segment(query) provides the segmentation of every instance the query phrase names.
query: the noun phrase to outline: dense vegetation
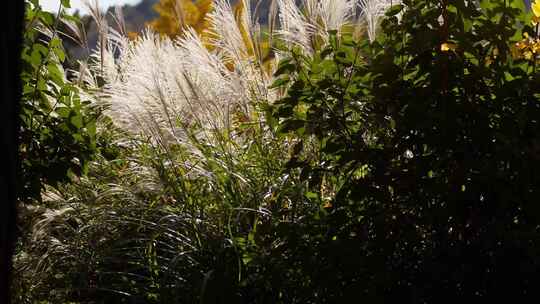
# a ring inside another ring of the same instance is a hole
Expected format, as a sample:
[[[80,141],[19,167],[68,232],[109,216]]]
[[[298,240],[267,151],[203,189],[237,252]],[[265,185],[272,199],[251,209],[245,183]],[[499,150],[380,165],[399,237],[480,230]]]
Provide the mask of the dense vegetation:
[[[539,35],[540,3],[534,2],[530,11],[521,1],[453,1],[439,0],[370,1],[306,0],[300,8],[292,1],[280,0],[270,11],[268,31],[262,31],[251,16],[249,1],[242,1],[233,8],[225,1],[215,1],[208,15],[204,40],[196,29],[188,29],[176,40],[147,33],[132,41],[101,25],[100,31],[106,34],[85,70],[78,73],[79,84],[68,82],[57,66],[63,55],[57,36],[38,38],[31,30],[22,57],[28,62],[24,76],[26,113],[58,113],[54,115],[32,115],[22,131],[35,133],[32,120],[43,121],[40,137],[27,135],[36,154],[25,163],[23,181],[40,184],[20,198],[25,202],[20,222],[23,235],[15,259],[15,301],[22,303],[284,303],[390,302],[431,303],[468,299],[493,300],[507,295],[520,300],[536,295],[540,265],[540,208],[536,206],[540,182],[540,118]],[[54,26],[55,17],[40,11],[32,0],[27,15],[39,17],[43,26]],[[273,57],[263,50],[271,44]],[[45,164],[37,168],[33,161]]]
[[[20,155],[22,164],[20,196],[22,200],[39,199],[44,184],[54,185],[67,180],[72,175],[80,175],[84,170],[95,149],[95,116],[87,106],[88,102],[81,100],[77,88],[68,82],[61,64],[66,60],[58,27],[61,18],[69,18],[65,13],[56,17],[51,13],[40,10],[37,1],[28,2],[26,14],[26,25],[24,47],[22,51],[23,67],[21,77],[23,84],[21,111]]]

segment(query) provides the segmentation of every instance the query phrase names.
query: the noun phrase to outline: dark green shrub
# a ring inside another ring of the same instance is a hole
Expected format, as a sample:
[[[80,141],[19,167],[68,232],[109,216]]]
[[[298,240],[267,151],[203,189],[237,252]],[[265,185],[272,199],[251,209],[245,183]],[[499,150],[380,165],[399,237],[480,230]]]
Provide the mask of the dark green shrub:
[[[311,189],[305,194],[322,204],[325,189],[331,189],[332,197],[328,216],[309,214],[289,232],[283,235],[288,258],[295,263],[267,265],[273,273],[286,269],[299,273],[294,280],[285,272],[278,274],[281,283],[273,287],[295,297],[284,302],[334,302],[338,299],[381,301],[429,302],[472,297],[494,297],[504,294],[520,297],[535,293],[539,268],[540,209],[538,204],[540,128],[540,81],[535,61],[513,56],[515,43],[520,41],[523,33],[538,35],[538,31],[532,27],[521,1],[435,1],[416,0],[392,7],[382,23],[380,36],[372,44],[355,42],[348,37],[334,37],[332,44],[310,59],[295,51],[279,65],[277,87],[288,87],[287,95],[270,108],[270,115],[279,131],[302,143],[288,163],[291,170],[299,170]]]

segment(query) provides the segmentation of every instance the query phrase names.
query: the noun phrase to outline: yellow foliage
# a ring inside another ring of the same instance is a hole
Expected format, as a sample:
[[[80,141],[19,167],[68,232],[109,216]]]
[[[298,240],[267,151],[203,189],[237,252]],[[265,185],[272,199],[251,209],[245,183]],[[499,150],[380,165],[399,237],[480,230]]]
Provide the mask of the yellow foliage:
[[[161,0],[154,6],[154,10],[159,14],[159,17],[149,23],[153,30],[161,34],[175,37],[181,34],[186,27],[192,27],[201,37],[210,25],[206,17],[212,8],[213,0]]]
[[[537,0],[535,1],[531,4],[531,8],[533,12],[536,17],[540,17],[540,1]]]
[[[451,50],[455,50],[457,46],[455,44],[451,43],[445,43],[441,44],[440,48],[442,52],[447,52]]]
[[[251,38],[251,35],[248,28],[248,24],[246,24],[246,10],[244,1],[240,0],[234,5],[233,10],[234,14],[237,25],[241,34],[248,53],[247,55],[254,56],[254,44]]]
[[[514,47],[513,52],[514,57],[519,58],[523,58],[526,60],[532,61],[536,60],[540,52],[540,38],[534,38],[529,36],[528,33],[524,33],[524,38],[520,41],[516,43]]]
[[[134,41],[138,39],[139,35],[137,32],[128,31],[127,36],[129,40]]]
[[[262,37],[261,33],[251,33],[247,23],[247,9],[244,1],[238,0],[233,8],[236,22],[243,39],[248,54],[247,55],[256,58],[261,64],[264,71],[268,72],[272,70],[272,64],[274,59],[270,44],[267,38]]]
[[[211,38],[215,38],[216,33],[212,28],[207,16],[213,8],[213,0],[160,0],[153,8],[160,16],[149,23],[152,29],[161,34],[173,38],[182,34],[183,30],[187,27],[193,28],[201,38],[207,49],[212,50],[216,47],[211,42]],[[237,0],[233,8],[236,24],[242,36],[245,47],[247,51],[246,57],[256,58],[262,65],[265,71],[269,71],[272,69],[273,55],[268,39],[263,39],[259,33],[252,33],[247,22],[247,13],[244,0]],[[226,62],[227,67],[232,70],[233,66],[232,62]]]
[[[527,32],[523,32],[523,39],[514,45],[511,50],[514,58],[519,58],[534,62],[538,61],[540,58],[540,37],[538,31],[538,25],[540,21],[540,4],[539,0],[535,0],[531,5],[533,15],[531,20],[531,24],[536,27],[536,31],[531,38]]]

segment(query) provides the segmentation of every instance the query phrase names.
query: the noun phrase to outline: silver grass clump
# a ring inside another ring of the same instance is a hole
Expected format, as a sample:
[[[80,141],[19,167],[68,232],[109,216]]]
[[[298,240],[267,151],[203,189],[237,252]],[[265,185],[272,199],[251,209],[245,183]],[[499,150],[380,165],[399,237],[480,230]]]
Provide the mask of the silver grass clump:
[[[326,30],[340,30],[346,23],[351,21],[354,16],[355,12],[354,4],[353,0],[321,0],[318,4],[318,8],[320,12],[320,16],[323,20],[322,24],[324,25]]]
[[[208,18],[212,26],[210,43],[215,47],[210,51],[193,29],[185,28],[181,39],[173,40],[160,36],[147,29],[137,41],[129,41],[125,35],[121,11],[116,11],[116,23],[121,27],[118,31],[108,27],[96,1],[90,10],[98,25],[100,36],[98,47],[92,55],[93,63],[81,66],[80,79],[86,84],[95,100],[105,100],[110,106],[108,113],[117,125],[134,133],[142,133],[164,145],[186,142],[185,126],[195,123],[202,127],[202,134],[209,136],[213,130],[226,130],[231,127],[232,115],[240,113],[251,118],[253,102],[262,100],[270,102],[276,97],[276,93],[267,89],[272,80],[272,71],[264,70],[260,52],[260,25],[252,17],[249,0],[243,0],[243,11],[238,21],[228,0],[217,0]],[[290,45],[300,46],[306,54],[311,54],[319,44],[328,42],[328,30],[341,30],[346,24],[355,25],[363,22],[367,23],[369,39],[373,39],[376,31],[377,21],[391,2],[386,0],[303,0],[301,7],[292,0],[277,0],[274,13],[278,16],[279,26],[275,31],[279,38]],[[279,57],[283,55],[278,53],[270,67],[275,67]],[[101,88],[97,86],[97,78],[103,79],[105,83]]]
[[[378,25],[378,20],[384,15],[384,11],[393,4],[397,4],[401,1],[381,0],[302,0],[302,7],[298,7],[296,0],[277,0],[279,11],[279,19],[281,28],[277,30],[277,34],[286,42],[290,45],[299,46],[307,54],[311,54],[316,47],[317,39],[321,39],[323,43],[328,43],[328,31],[333,30],[339,31],[346,25],[366,24],[368,36],[372,42],[375,37]]]
[[[231,5],[228,1],[219,0],[215,2],[213,11],[209,14],[209,19],[216,34],[212,40],[212,43],[220,49],[223,50],[227,57],[237,63],[244,61],[248,56],[248,50],[236,21]],[[249,10],[245,10],[244,17],[242,21],[247,27],[249,29],[253,28],[250,17]],[[244,7],[249,7],[249,0],[239,0],[244,2]]]
[[[196,123],[210,130],[221,129],[230,127],[232,112],[242,112],[249,116],[249,103],[253,100],[267,97],[266,87],[270,84],[271,78],[260,72],[260,67],[249,53],[241,32],[235,20],[233,10],[226,0],[216,1],[216,8],[210,17],[213,27],[217,34],[212,42],[216,47],[216,51],[209,51],[204,45],[200,37],[191,29],[186,29],[183,38],[175,41],[161,37],[148,29],[137,41],[130,41],[120,32],[108,28],[106,38],[99,41],[98,46],[92,56],[93,62],[86,71],[81,70],[81,77],[87,86],[95,88],[93,95],[95,100],[105,99],[110,106],[108,113],[119,126],[135,133],[142,132],[163,143],[181,143],[186,141],[183,126],[190,123]],[[253,28],[250,15],[246,12],[243,22],[248,29]],[[105,84],[102,88],[97,89],[97,77],[103,78]],[[224,62],[231,62],[234,68],[230,70]],[[101,18],[95,6],[93,16]]]
[[[313,53],[313,46],[310,39],[316,34],[317,30],[313,23],[308,21],[308,18],[313,15],[312,10],[316,9],[306,4],[307,17],[302,13],[299,7],[295,4],[294,0],[278,0],[279,19],[281,28],[276,31],[280,38],[291,45],[301,46],[306,53]]]
[[[361,19],[366,25],[369,40],[373,42],[375,38],[379,20],[384,14],[387,9],[392,5],[398,4],[401,2],[397,0],[375,0],[377,1],[369,0],[358,0],[358,5],[360,9]]]
[[[184,100],[175,80],[178,70],[183,64],[184,52],[175,46],[173,42],[168,39],[160,40],[153,32],[146,32],[136,43],[130,42],[119,46],[118,51],[120,55],[116,58],[112,42],[106,48],[98,44],[98,52],[94,53],[95,59],[105,59],[93,65],[94,71],[99,72],[105,83],[99,95],[105,98],[110,105],[109,114],[117,124],[127,130],[143,130],[153,137],[157,137],[165,130],[169,131],[166,137],[178,135],[175,125],[171,120],[171,111],[182,109],[184,105],[180,105]],[[103,66],[103,71],[96,70]]]

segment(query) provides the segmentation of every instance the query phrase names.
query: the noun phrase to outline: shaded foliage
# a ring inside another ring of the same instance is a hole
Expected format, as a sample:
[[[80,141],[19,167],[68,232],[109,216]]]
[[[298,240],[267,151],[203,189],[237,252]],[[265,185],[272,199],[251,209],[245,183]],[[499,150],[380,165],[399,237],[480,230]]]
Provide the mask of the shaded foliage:
[[[299,149],[289,161],[289,167],[299,170],[317,198],[321,198],[320,186],[330,179],[334,192],[329,215],[313,226],[324,229],[308,231],[310,250],[299,249],[296,234],[288,236],[290,249],[298,248],[299,270],[312,283],[309,289],[325,297],[323,302],[350,297],[376,301],[392,299],[420,302],[478,296],[494,298],[505,293],[523,297],[533,293],[539,264],[537,256],[539,251],[538,169],[540,99],[538,74],[534,62],[512,56],[512,49],[525,31],[538,35],[519,1],[481,2],[480,7],[469,1],[403,1],[403,5],[391,7],[382,23],[382,32],[373,44],[357,43],[345,37],[335,37],[331,45],[310,59],[297,52],[280,64],[276,86],[288,88],[287,96],[273,106],[271,112],[279,131],[292,136],[311,149]],[[309,258],[317,255],[315,265]],[[287,288],[296,285],[284,283]]]
[[[21,121],[19,154],[21,162],[19,196],[21,200],[40,199],[40,194],[44,184],[54,185],[69,180],[70,175],[81,175],[85,170],[87,162],[95,152],[95,118],[97,113],[89,108],[88,103],[80,98],[78,90],[74,85],[67,81],[61,64],[66,58],[57,29],[60,15],[56,17],[51,13],[42,11],[37,1],[27,1],[25,29],[22,57],[22,68],[21,79],[23,83],[22,98],[20,115]],[[68,4],[69,0],[62,2]]]

